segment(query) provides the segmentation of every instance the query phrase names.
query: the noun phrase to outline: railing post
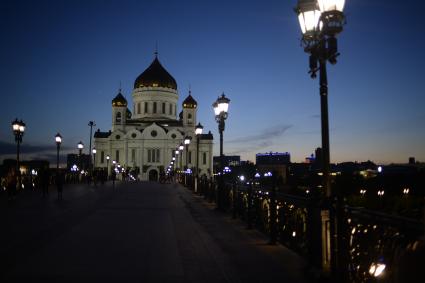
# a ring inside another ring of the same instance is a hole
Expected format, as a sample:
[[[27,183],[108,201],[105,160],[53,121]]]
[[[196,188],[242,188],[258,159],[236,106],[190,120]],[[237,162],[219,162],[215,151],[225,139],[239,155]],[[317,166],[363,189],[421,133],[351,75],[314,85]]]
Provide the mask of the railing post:
[[[337,278],[338,282],[348,282],[348,264],[349,260],[348,249],[348,235],[347,220],[345,212],[344,203],[344,199],[342,193],[343,188],[339,186],[337,187],[336,212],[335,218],[336,226],[336,238],[337,252],[336,256],[337,266]]]
[[[308,200],[307,208],[308,212],[307,221],[307,228],[308,250],[310,261],[312,265],[318,268],[322,268],[322,233],[321,229],[322,229],[321,209],[320,202],[320,198],[317,194],[313,192],[311,196]]]
[[[273,184],[271,191],[270,192],[270,203],[269,207],[270,211],[270,217],[269,221],[270,225],[270,244],[274,245],[275,243],[276,245],[277,233],[276,225],[277,220],[276,201],[276,188]]]

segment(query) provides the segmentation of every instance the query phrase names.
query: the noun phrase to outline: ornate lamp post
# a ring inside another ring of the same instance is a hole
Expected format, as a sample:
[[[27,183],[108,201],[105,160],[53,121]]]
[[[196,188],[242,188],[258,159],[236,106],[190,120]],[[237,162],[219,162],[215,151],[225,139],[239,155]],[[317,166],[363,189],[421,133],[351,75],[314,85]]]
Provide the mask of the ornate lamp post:
[[[22,120],[15,119],[12,123],[12,129],[15,136],[15,141],[17,144],[17,169],[16,173],[18,177],[18,186],[21,187],[21,182],[20,163],[20,145],[22,142],[22,138],[24,134],[26,125],[25,124]]]
[[[228,116],[228,109],[230,101],[223,93],[212,105],[215,113],[215,119],[218,124],[218,128],[220,136],[220,167],[219,171],[221,172],[224,167],[223,143],[223,134],[225,127],[225,121]],[[223,209],[223,197],[224,183],[223,174],[220,174],[218,188],[218,194],[217,205],[218,209]]]
[[[200,135],[201,135],[203,130],[203,126],[199,123],[198,124],[195,128],[195,132],[197,140],[197,144],[196,159],[196,172],[195,189],[195,194],[197,191],[198,184],[199,178],[199,149]]]
[[[180,172],[182,172],[183,166],[182,164],[183,160],[182,162],[183,158],[183,153],[184,147],[183,143],[181,143],[178,148],[180,153]]]
[[[88,125],[90,128],[89,146],[89,153],[90,157],[89,164],[89,171],[91,168],[91,155],[90,151],[92,142],[92,130],[93,126],[97,126],[96,125],[94,121],[89,121]]]
[[[92,149],[93,159],[93,166],[92,171],[96,170],[95,169],[96,162],[95,161],[97,151],[95,147]]]
[[[320,82],[321,116],[323,163],[323,185],[327,197],[331,197],[331,191],[329,174],[330,168],[329,133],[328,110],[328,87],[326,66],[327,60],[332,64],[336,64],[336,59],[339,54],[338,52],[336,35],[342,31],[345,18],[343,12],[345,0],[299,0],[296,10],[303,35],[302,41],[305,52],[310,54],[309,60],[310,74],[312,78],[316,78],[316,74],[319,70]]]
[[[188,170],[187,169],[189,168],[188,151],[189,145],[191,141],[191,137],[190,136],[186,136],[184,139],[186,160],[185,163],[185,183],[186,187],[188,184],[187,176],[188,174]]]
[[[108,155],[106,156],[107,164],[107,181],[109,178],[109,169],[110,171],[109,164],[110,156]]]
[[[57,173],[59,173],[59,154],[60,148],[62,141],[62,137],[58,132],[56,136],[55,135],[55,140],[57,147]]]
[[[78,157],[79,161],[79,165],[81,171],[83,169],[81,157],[83,148],[84,148],[84,144],[80,141],[77,145],[78,151],[79,149],[79,155]]]
[[[345,0],[298,0],[298,4],[295,10],[298,16],[299,21],[303,36],[302,42],[305,52],[309,54],[309,73],[313,79],[319,71],[320,89],[321,113],[322,149],[322,156],[323,186],[328,201],[333,195],[330,182],[330,161],[329,138],[328,105],[328,87],[326,65],[328,61],[332,64],[336,64],[339,55],[336,36],[342,31],[345,23],[345,17],[343,11]],[[340,212],[342,212],[340,198],[338,198],[336,203],[335,216],[333,209],[329,205],[328,216],[324,217],[330,219],[330,230],[325,231],[326,235],[331,236],[331,252],[327,249],[322,251],[331,258],[329,263],[322,259],[322,266],[326,269],[330,269],[335,275],[338,268],[343,267],[341,255],[337,253],[342,251],[336,247],[341,245],[340,233],[337,231],[342,225]],[[322,245],[323,250],[327,245]],[[322,212],[322,216],[327,214]],[[327,220],[322,218],[322,222]]]

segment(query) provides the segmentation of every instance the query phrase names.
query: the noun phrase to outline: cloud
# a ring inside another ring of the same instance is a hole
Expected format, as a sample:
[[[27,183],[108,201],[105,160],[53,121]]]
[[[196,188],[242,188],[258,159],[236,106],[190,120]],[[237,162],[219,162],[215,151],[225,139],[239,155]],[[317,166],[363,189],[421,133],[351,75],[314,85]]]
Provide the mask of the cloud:
[[[57,153],[55,144],[51,145],[33,145],[25,143],[21,144],[20,153],[20,160],[47,160],[52,164],[56,164]],[[0,141],[0,161],[7,159],[16,159],[16,144]],[[69,153],[75,152],[75,149],[68,146],[61,146],[60,157],[60,162],[65,164],[66,160],[66,155]]]
[[[252,145],[253,146],[243,147],[238,149],[230,152],[229,155],[239,155],[245,153],[249,153],[254,152],[266,147],[273,145],[273,142],[269,141],[265,141],[258,144]]]
[[[260,130],[258,134],[250,135],[245,136],[232,139],[225,142],[230,146],[229,154],[233,155],[237,155],[245,153],[252,153],[273,145],[273,140],[279,138],[284,135],[286,131],[292,127],[292,125],[282,124]]]
[[[51,145],[37,145],[25,144],[25,143],[20,145],[20,152],[24,154],[42,153],[49,152],[56,152],[56,146],[54,143]],[[0,155],[4,155],[15,154],[16,152],[16,148],[17,148],[16,144],[4,142],[5,141],[0,141]],[[73,149],[70,147],[62,146],[61,149],[67,151]]]
[[[263,131],[257,134],[243,137],[236,138],[228,141],[225,143],[246,143],[262,141],[269,140],[280,137],[289,129],[293,126],[291,125],[278,125],[273,127],[264,129]]]

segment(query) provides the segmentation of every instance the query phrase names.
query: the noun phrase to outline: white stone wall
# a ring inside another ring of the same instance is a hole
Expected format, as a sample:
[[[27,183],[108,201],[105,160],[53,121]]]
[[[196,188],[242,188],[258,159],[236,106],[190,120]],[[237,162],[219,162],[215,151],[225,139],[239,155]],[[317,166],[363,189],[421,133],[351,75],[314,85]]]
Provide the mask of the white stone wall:
[[[141,132],[134,126],[126,126],[127,131],[117,130],[113,131],[109,137],[105,139],[95,138],[94,143],[98,153],[95,166],[99,168],[107,168],[106,155],[110,155],[109,167],[112,167],[112,161],[117,159],[116,152],[119,151],[119,164],[124,167],[140,167],[140,179],[147,180],[149,170],[153,169],[159,171],[160,167],[166,168],[171,161],[173,152],[183,140],[185,135],[180,132],[184,129],[186,133],[193,133],[194,128],[177,128],[169,127],[167,132],[161,127],[154,123],[147,127]],[[213,145],[212,140],[201,140],[199,148],[199,163],[201,171],[201,175],[212,171],[212,151]],[[192,162],[187,165],[192,168],[196,166],[196,138],[194,134],[188,149],[192,152]],[[148,157],[148,149],[160,149],[160,160],[157,162],[149,162]],[[186,152],[184,149],[182,164],[184,168],[186,162]],[[203,152],[207,152],[207,157],[206,164],[203,164]],[[132,149],[136,150],[134,162],[132,159]],[[104,154],[103,164],[100,157],[102,150]],[[145,172],[143,172],[144,166],[149,166]]]
[[[177,107],[178,95],[177,91],[172,89],[159,87],[143,87],[134,89],[132,94],[133,100],[133,114],[132,118],[146,118],[146,117],[158,119],[162,118],[166,118],[175,120],[177,116]],[[154,103],[156,103],[156,113],[154,113]],[[165,106],[165,114],[163,111],[163,103]]]

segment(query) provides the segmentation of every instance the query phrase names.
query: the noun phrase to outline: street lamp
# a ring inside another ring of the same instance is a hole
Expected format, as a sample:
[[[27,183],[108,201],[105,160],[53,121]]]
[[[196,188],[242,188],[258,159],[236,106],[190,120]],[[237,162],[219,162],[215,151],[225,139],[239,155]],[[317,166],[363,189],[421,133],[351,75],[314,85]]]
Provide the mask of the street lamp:
[[[189,168],[188,157],[188,151],[189,145],[191,141],[191,137],[190,136],[186,136],[184,139],[184,142],[186,151],[185,155],[186,153],[186,157],[185,172],[185,183],[186,187],[188,185],[187,182],[187,169]]]
[[[109,164],[110,156],[108,155],[106,156],[107,164],[107,181],[109,177]]]
[[[218,128],[220,136],[220,168],[219,173],[224,166],[223,143],[223,134],[225,127],[225,121],[228,116],[228,109],[230,101],[224,94],[220,97],[212,105],[214,110],[216,122],[218,123]],[[222,210],[222,202],[224,186],[224,182],[223,175],[220,175],[219,179],[217,207]]]
[[[55,135],[55,140],[57,147],[57,173],[59,173],[59,154],[60,148],[62,141],[62,137],[58,132],[56,136]]]
[[[19,122],[17,118],[12,122],[12,129],[15,136],[15,141],[17,144],[17,171],[16,173],[18,177],[18,185],[20,188],[21,184],[20,164],[20,158],[19,160],[20,154],[20,145],[22,142],[22,138],[24,134],[26,125],[25,124],[22,120],[19,120]]]
[[[180,159],[180,171],[182,170],[183,164],[182,166],[183,154],[184,147],[183,143],[181,143],[178,148],[179,152],[181,152]]]
[[[327,60],[332,64],[336,64],[336,59],[339,54],[338,52],[336,35],[342,31],[345,20],[343,11],[345,0],[299,0],[296,10],[303,35],[302,41],[305,51],[310,54],[309,65],[311,77],[315,78],[318,71],[320,76],[321,119],[322,136],[323,168],[323,186],[326,192],[326,196],[330,197],[332,193],[330,185],[330,180],[329,176],[330,166],[329,133],[328,110],[328,103],[327,99],[328,93],[328,87],[326,66]]]
[[[95,147],[92,149],[93,157],[93,169],[92,167],[93,170],[91,171],[94,171],[96,163],[95,164],[96,153],[97,151]]]
[[[82,162],[81,158],[83,147],[84,149],[84,144],[80,141],[77,145],[77,147],[79,151],[79,157],[78,155],[80,169],[82,169],[83,165],[82,167]]]
[[[197,144],[196,161],[196,175],[195,188],[195,192],[197,192],[197,188],[199,176],[199,147],[200,137],[203,131],[203,127],[199,122],[198,124],[195,128],[195,134],[197,138]]]
[[[330,249],[324,251],[330,260],[323,260],[322,263],[326,269],[330,268],[334,276],[344,276],[343,272],[337,272],[344,269],[343,257],[341,249],[338,249],[342,242],[341,234],[338,230],[343,226],[342,214],[344,213],[341,196],[336,198],[336,205],[334,210],[330,204],[330,201],[333,194],[331,187],[329,174],[330,168],[329,132],[328,109],[328,86],[326,65],[328,61],[332,64],[336,64],[339,55],[336,36],[342,31],[345,23],[345,17],[343,11],[345,0],[298,0],[298,4],[295,10],[297,14],[303,36],[302,43],[305,52],[309,54],[309,73],[312,79],[317,77],[316,73],[319,72],[320,88],[321,116],[322,152],[322,159],[323,185],[329,206],[325,209],[329,213],[323,213],[322,221],[330,221],[330,227],[323,232],[329,237],[333,238]],[[336,281],[344,281],[344,278],[340,278]]]
[[[91,166],[91,155],[90,150],[92,142],[92,130],[93,126],[97,126],[96,125],[94,121],[89,121],[88,126],[90,127],[90,131],[89,146],[89,153],[90,157],[89,164],[89,170]]]
[[[84,144],[80,141],[77,145],[77,147],[79,151],[79,155],[83,154],[82,153],[83,147],[84,149]]]

